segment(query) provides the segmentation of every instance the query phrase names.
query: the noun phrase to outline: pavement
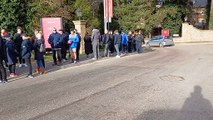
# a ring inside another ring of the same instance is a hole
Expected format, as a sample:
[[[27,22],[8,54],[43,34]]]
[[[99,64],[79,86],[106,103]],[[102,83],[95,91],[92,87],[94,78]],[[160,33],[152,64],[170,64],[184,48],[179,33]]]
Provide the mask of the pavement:
[[[94,62],[96,61],[92,60],[93,56],[93,54],[90,54],[88,59],[85,55],[80,55],[80,59],[78,63],[76,64],[71,63],[69,58],[67,61],[63,62],[62,63],[60,66],[54,65],[53,67],[53,61],[46,62],[46,73],[52,72],[62,69],[70,67],[80,66],[81,65],[93,62]],[[21,67],[20,69],[19,64],[17,64],[16,69],[17,74],[19,75],[18,77],[8,77],[8,81],[11,82],[25,78],[28,76],[28,71],[29,71],[28,67]],[[100,56],[99,60],[103,60],[112,58],[116,56],[115,54],[117,53],[110,54],[110,57],[102,57],[104,53],[103,52],[103,51],[100,52]],[[152,50],[151,48],[147,48],[146,46],[143,46],[143,53],[151,52]],[[122,54],[121,57],[133,55],[138,54],[133,52],[134,53]],[[36,67],[36,63],[32,63],[33,69],[33,71]],[[36,73],[33,73],[33,77],[34,76],[36,77],[40,75]],[[8,72],[10,71],[8,70],[7,70]],[[9,72],[8,75],[9,76]]]
[[[32,79],[25,78],[8,83],[0,86],[0,119],[5,120],[213,120],[213,109],[212,105],[213,101],[213,79],[213,52],[212,50],[213,44],[179,44],[173,47],[159,48],[154,48],[150,51],[146,53],[126,56],[119,59],[113,58],[95,61],[84,64],[68,67],[47,73],[46,75],[38,76]]]

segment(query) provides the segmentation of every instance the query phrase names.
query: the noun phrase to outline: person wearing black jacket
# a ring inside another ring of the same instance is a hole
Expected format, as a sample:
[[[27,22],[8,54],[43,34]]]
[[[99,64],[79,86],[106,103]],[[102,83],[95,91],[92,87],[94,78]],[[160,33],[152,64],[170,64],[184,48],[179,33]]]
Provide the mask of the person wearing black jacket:
[[[21,47],[23,39],[22,38],[22,28],[21,27],[17,27],[17,33],[15,33],[14,37],[14,41],[13,39],[17,52],[18,50],[18,56],[19,60],[18,58],[20,64],[19,67],[23,67],[23,66],[27,67],[27,64],[26,66],[25,62],[21,57]]]
[[[69,38],[69,34],[66,34],[64,30],[60,29],[62,30],[59,30],[60,35],[61,33],[62,46],[61,53],[62,61],[64,62],[68,59],[66,58],[68,47],[68,43],[67,43]]]
[[[110,31],[109,34],[109,51],[112,53],[110,54],[114,53],[115,48],[114,47],[114,36],[113,31]]]
[[[1,52],[0,57],[0,83],[6,83],[7,82],[7,78],[6,71],[3,64],[3,59],[4,61],[5,57],[2,53],[3,53],[4,46],[4,42],[1,36],[0,37],[0,54]]]
[[[93,53],[92,47],[92,43],[91,38],[88,33],[89,32],[87,32],[84,38],[85,46],[85,53],[87,58],[89,58],[89,54]]]
[[[25,34],[23,34],[22,37],[23,41],[21,46],[22,50],[21,48],[21,53],[22,59],[24,59],[29,68],[29,72],[27,77],[32,78],[33,78],[32,73],[32,69],[31,58],[31,54],[33,47],[31,40],[30,42],[30,37],[29,37]]]
[[[133,49],[133,39],[134,39],[131,31],[129,31],[128,36],[128,52],[131,53],[132,53]]]
[[[109,31],[107,31],[105,35],[104,33],[103,39],[103,43],[105,46],[104,53],[104,57],[109,57],[109,52],[110,54],[109,48],[110,38]]]

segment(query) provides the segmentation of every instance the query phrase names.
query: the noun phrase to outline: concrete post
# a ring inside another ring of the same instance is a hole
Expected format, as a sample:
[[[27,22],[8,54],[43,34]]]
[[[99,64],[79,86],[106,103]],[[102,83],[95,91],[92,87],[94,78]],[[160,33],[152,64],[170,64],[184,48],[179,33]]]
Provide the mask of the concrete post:
[[[81,41],[80,54],[84,53],[85,47],[84,38],[86,34],[86,21],[81,20],[77,21],[73,21],[73,22],[75,26],[75,30],[76,28],[81,37]]]

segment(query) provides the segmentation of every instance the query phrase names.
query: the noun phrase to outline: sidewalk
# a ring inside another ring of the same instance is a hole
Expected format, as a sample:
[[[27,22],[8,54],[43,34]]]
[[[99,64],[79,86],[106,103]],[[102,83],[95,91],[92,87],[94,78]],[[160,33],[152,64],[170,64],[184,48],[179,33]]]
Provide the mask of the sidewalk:
[[[75,64],[71,63],[69,59],[65,62],[64,62],[59,66],[55,65],[57,66],[52,66],[53,62],[47,62],[46,65],[46,72],[44,73],[48,74],[50,72],[56,71],[62,69],[70,67],[78,66],[89,63],[93,62],[96,60],[92,60],[93,54],[90,54],[90,58],[89,59],[84,56],[80,56],[80,60],[79,62]],[[28,75],[28,67],[24,67],[20,68],[17,66],[16,71],[18,75],[19,73],[19,76],[17,77],[13,77],[15,78],[8,77],[8,81],[10,82],[23,79]],[[152,51],[154,51],[150,48],[143,47],[143,53],[141,54],[147,53]],[[114,57],[116,56],[114,52],[110,57],[101,57],[99,60],[109,59]],[[36,68],[36,64],[34,62],[33,67],[33,72],[34,77],[38,76],[40,74],[35,73],[34,70]],[[138,54],[136,53],[129,53],[126,55],[121,55],[121,57],[123,57]],[[103,52],[100,52],[100,56],[103,56]]]

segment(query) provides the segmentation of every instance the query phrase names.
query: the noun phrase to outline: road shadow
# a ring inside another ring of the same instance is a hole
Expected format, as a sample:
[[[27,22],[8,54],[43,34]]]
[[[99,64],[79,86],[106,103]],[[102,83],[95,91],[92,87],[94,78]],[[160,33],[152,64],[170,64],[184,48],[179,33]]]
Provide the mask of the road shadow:
[[[185,100],[184,104],[181,110],[168,109],[164,109],[152,110],[144,112],[135,119],[133,120],[213,120],[213,110],[211,102],[209,100],[204,98],[202,94],[202,88],[199,86],[195,86],[194,89],[193,93],[191,93],[191,96]]]

